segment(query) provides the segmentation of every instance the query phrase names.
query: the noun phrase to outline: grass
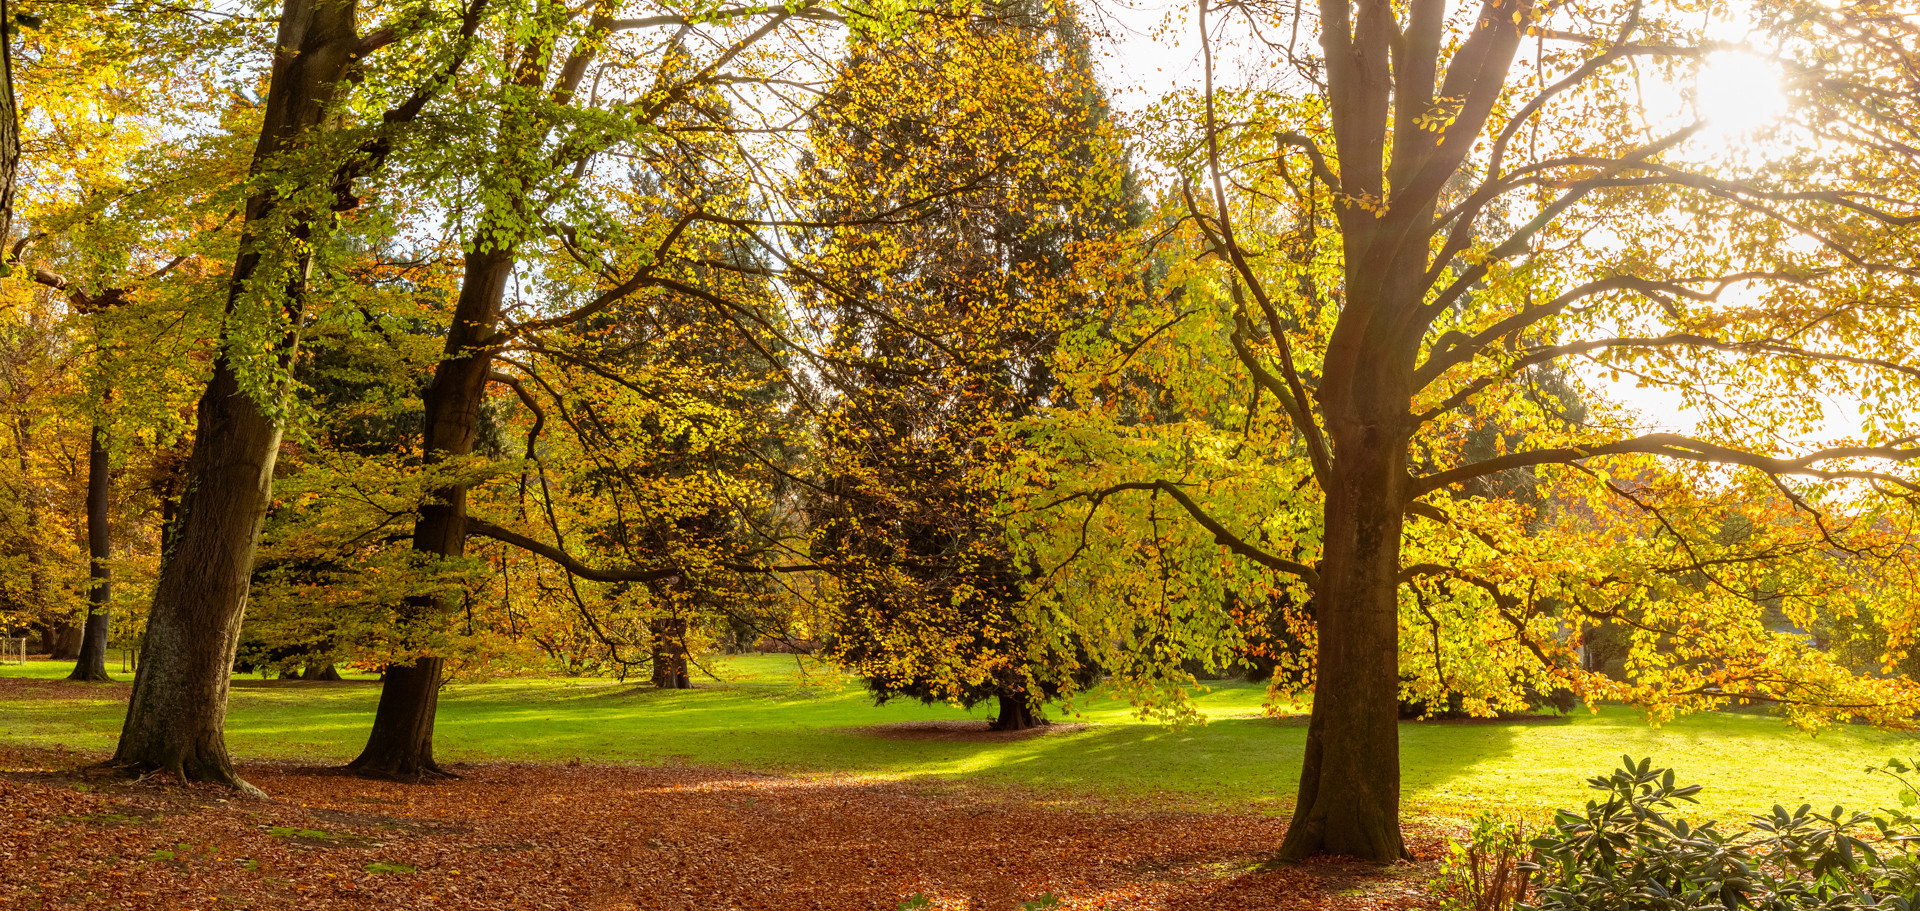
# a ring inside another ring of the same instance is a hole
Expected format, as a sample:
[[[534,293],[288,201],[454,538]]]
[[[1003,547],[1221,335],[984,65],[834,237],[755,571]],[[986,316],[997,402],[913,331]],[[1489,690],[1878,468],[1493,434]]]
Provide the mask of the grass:
[[[941,780],[1016,787],[1043,799],[1141,801],[1170,808],[1287,810],[1306,738],[1302,720],[1261,716],[1262,686],[1219,683],[1196,699],[1209,723],[1177,730],[1134,718],[1122,702],[1091,700],[1060,720],[1093,722],[1089,730],[1009,742],[914,741],[874,738],[847,729],[877,724],[969,717],[953,707],[898,703],[875,707],[854,680],[831,674],[800,682],[792,657],[744,656],[723,661],[725,682],[677,692],[606,680],[515,679],[450,684],[441,697],[435,740],[442,761],[514,760],[701,764],[800,774],[848,774],[898,780]],[[1676,768],[1682,780],[1706,785],[1699,816],[1739,819],[1777,803],[1876,808],[1893,802],[1891,782],[1865,773],[1865,766],[1920,751],[1911,735],[1845,725],[1808,736],[1766,716],[1710,712],[1654,728],[1636,710],[1611,706],[1544,722],[1404,723],[1401,740],[1404,794],[1412,812],[1453,816],[1491,808],[1535,814],[1585,801],[1584,779],[1612,769],[1623,752]],[[331,685],[285,684],[237,677],[227,726],[235,756],[336,763],[351,759],[363,742],[379,689],[369,681]],[[0,700],[0,742],[110,752],[123,711],[120,699],[104,691],[99,698]],[[0,665],[0,676],[64,677],[64,665]]]

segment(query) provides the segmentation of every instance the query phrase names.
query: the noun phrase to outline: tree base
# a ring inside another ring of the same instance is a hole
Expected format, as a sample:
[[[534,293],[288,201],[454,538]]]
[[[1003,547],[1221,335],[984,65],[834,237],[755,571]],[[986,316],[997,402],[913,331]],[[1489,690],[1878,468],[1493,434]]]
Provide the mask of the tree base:
[[[86,682],[114,682],[113,678],[102,668],[78,667],[64,679],[69,681]]]
[[[457,777],[438,766],[433,754],[433,728],[444,658],[423,655],[410,665],[390,665],[384,675],[381,696],[367,745],[361,754],[344,768],[348,773],[365,778],[414,783],[425,783]]]
[[[293,679],[308,681],[338,682],[343,680],[333,662],[327,662],[323,665],[307,664],[300,673],[293,675]]]
[[[85,767],[84,771],[96,775],[135,781],[147,781],[160,774],[170,775],[183,786],[191,784],[211,784],[230,788],[242,797],[265,800],[270,798],[264,791],[240,778],[229,768],[197,764],[180,763],[171,765],[115,759]]]
[[[412,784],[430,784],[461,779],[460,775],[435,765],[405,769],[382,768],[371,764],[363,764],[357,761],[339,769],[342,773],[363,779]]]
[[[998,700],[999,704],[999,713],[990,724],[990,730],[1005,732],[1029,730],[1043,726],[1050,723],[1021,698],[1016,696],[999,696]]]

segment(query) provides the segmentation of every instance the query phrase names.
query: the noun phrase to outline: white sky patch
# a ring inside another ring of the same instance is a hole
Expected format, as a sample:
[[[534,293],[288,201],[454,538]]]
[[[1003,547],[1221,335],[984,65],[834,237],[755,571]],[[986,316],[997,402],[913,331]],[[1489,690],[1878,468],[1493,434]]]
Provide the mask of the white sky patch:
[[[1787,113],[1787,101],[1779,73],[1766,58],[1756,53],[1736,51],[1711,54],[1698,76],[1695,97],[1696,112],[1707,124],[1708,140],[1726,141],[1750,134],[1771,124]]]

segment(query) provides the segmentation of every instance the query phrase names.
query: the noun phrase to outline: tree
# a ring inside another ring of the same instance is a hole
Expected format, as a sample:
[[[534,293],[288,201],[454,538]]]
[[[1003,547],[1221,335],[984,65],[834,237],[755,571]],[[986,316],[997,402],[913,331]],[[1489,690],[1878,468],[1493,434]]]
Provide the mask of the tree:
[[[239,248],[225,295],[225,321],[207,385],[198,404],[193,448],[155,594],[125,724],[111,765],[127,772],[170,771],[183,780],[213,781],[254,792],[234,774],[223,736],[228,680],[281,439],[284,383],[278,374],[297,347],[299,326],[312,316],[307,308],[315,248],[323,248],[330,219],[358,203],[352,196],[352,181],[390,150],[392,129],[409,122],[460,65],[483,11],[479,0],[466,7],[446,47],[428,58],[426,83],[382,115],[361,148],[342,149],[325,127],[342,113],[343,94],[369,54],[396,41],[398,26],[360,35],[355,0],[289,0],[283,5],[240,231]]]
[[[1132,204],[1132,176],[1117,144],[1071,7],[1009,2],[926,23],[907,34],[857,42],[813,124],[807,175],[812,220],[832,227],[813,232],[795,278],[821,334],[817,490],[809,498],[815,553],[833,579],[831,658],[863,675],[875,696],[973,704],[997,699],[996,729],[1017,730],[1043,723],[1042,704],[1085,686],[1097,671],[1071,636],[1061,640],[1037,628],[1025,605],[1027,580],[1005,545],[993,479],[1009,445],[1001,430],[1057,397],[1050,364],[1059,338],[1087,322],[1090,309],[1075,275],[1078,258],[1125,226]]]
[[[696,277],[720,267],[701,259],[703,232],[751,222],[751,212],[735,188],[759,167],[737,140],[750,133],[709,102],[713,94],[784,85],[788,80],[770,72],[776,35],[805,42],[797,27],[840,16],[815,2],[786,7],[675,8],[658,15],[621,17],[622,5],[609,0],[578,19],[561,3],[541,3],[519,15],[515,41],[500,44],[489,81],[465,96],[466,105],[442,115],[472,141],[447,146],[463,164],[453,196],[461,200],[462,272],[441,359],[425,394],[424,460],[429,468],[472,456],[479,413],[496,374],[492,364],[501,347],[526,334],[581,324],[628,298],[676,294],[703,301],[735,323],[764,319],[758,310],[702,289]],[[365,775],[414,778],[443,774],[432,757],[432,729],[444,659],[423,652],[409,662],[388,667],[368,744],[349,767]],[[435,488],[414,525],[413,551],[425,562],[446,565],[464,560],[472,524],[467,517],[468,482]],[[559,279],[546,311],[509,315],[507,291],[524,260],[534,258]],[[408,598],[401,625],[430,629],[451,613],[450,591]],[[651,176],[636,199],[630,174],[600,164],[617,154]],[[610,217],[596,206],[596,191],[643,218],[636,222]],[[788,110],[789,100],[770,87],[764,96],[771,112]],[[690,149],[700,167],[680,168],[678,149]],[[595,90],[582,91],[594,73],[603,80]],[[634,51],[655,40],[666,50]],[[655,577],[639,570],[633,582]]]
[[[52,405],[72,390],[70,341],[63,330],[59,301],[17,287],[14,303],[0,327],[0,401],[11,451],[0,480],[0,557],[7,570],[0,584],[0,600],[11,620],[37,627],[44,647],[54,659],[71,659],[81,643],[73,620],[83,599],[78,577],[83,558],[77,548],[75,516],[84,484],[67,457],[84,443],[70,414]]]
[[[1050,502],[1086,504],[1081,541],[1099,517],[1178,555],[1161,586],[1291,592],[1314,660],[1293,679],[1314,694],[1299,795],[1282,858],[1327,852],[1383,861],[1401,857],[1396,699],[1407,690],[1401,671],[1481,670],[1469,683],[1492,700],[1530,679],[1569,682],[1591,695],[1622,695],[1665,715],[1738,697],[1778,703],[1806,724],[1834,715],[1889,721],[1912,713],[1911,684],[1854,676],[1799,640],[1765,631],[1763,567],[1795,580],[1796,610],[1811,610],[1811,579],[1837,579],[1842,558],[1890,568],[1911,553],[1903,501],[1913,490],[1914,437],[1893,403],[1913,394],[1908,305],[1914,251],[1888,228],[1915,222],[1911,153],[1881,140],[1913,123],[1911,106],[1884,89],[1899,26],[1881,15],[1755,7],[1771,49],[1759,52],[1708,39],[1682,10],[1645,4],[1413,3],[1330,0],[1294,23],[1284,11],[1253,21],[1260,36],[1318,30],[1321,54],[1276,41],[1255,46],[1298,65],[1302,94],[1223,90],[1211,83],[1218,17],[1199,5],[1207,90],[1165,109],[1169,122],[1197,125],[1164,145],[1179,168],[1176,203],[1200,266],[1183,276],[1183,314],[1140,319],[1139,346],[1171,338],[1198,346],[1177,356],[1158,343],[1142,353],[1202,366],[1177,394],[1206,419],[1092,445],[1091,425],[1054,437],[1071,464],[1114,452],[1131,461],[1050,492]],[[1617,408],[1577,420],[1530,390],[1545,368],[1583,362],[1673,391],[1705,415],[1694,432],[1645,432]],[[1691,105],[1686,87],[1704,70],[1757,52],[1779,69],[1799,109],[1729,149]],[[1608,619],[1635,623],[1636,684],[1617,690],[1567,660],[1581,630]],[[1821,437],[1818,390],[1846,389],[1866,410],[1861,432]],[[1781,534],[1704,543],[1757,501],[1789,505],[1770,517]],[[1481,479],[1522,469],[1543,482],[1540,508],[1488,496]],[[1516,434],[1490,455],[1463,444],[1471,430],[1489,423]],[[1168,532],[1139,513],[1162,506],[1195,522],[1191,532]],[[1911,611],[1900,595],[1859,593],[1882,612]],[[1081,361],[1135,355],[1121,345],[1089,345]],[[1683,88],[1637,96],[1635,75]]]

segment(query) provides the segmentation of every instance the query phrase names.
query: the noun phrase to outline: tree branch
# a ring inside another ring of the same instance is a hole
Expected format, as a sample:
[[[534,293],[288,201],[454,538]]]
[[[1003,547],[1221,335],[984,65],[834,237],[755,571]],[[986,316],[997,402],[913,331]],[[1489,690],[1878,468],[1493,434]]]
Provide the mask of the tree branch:
[[[1785,459],[1765,456],[1680,435],[1662,433],[1585,447],[1566,447],[1518,452],[1446,470],[1414,481],[1412,496],[1416,497],[1467,480],[1507,470],[1546,464],[1572,464],[1598,455],[1645,454],[1711,464],[1740,465],[1776,475],[1803,475],[1829,480],[1846,478],[1883,481],[1919,493],[1920,484],[1882,472],[1853,469],[1815,469],[1817,463],[1841,459],[1868,458],[1906,463],[1920,458],[1920,448],[1851,446],[1822,449],[1797,458]]]

